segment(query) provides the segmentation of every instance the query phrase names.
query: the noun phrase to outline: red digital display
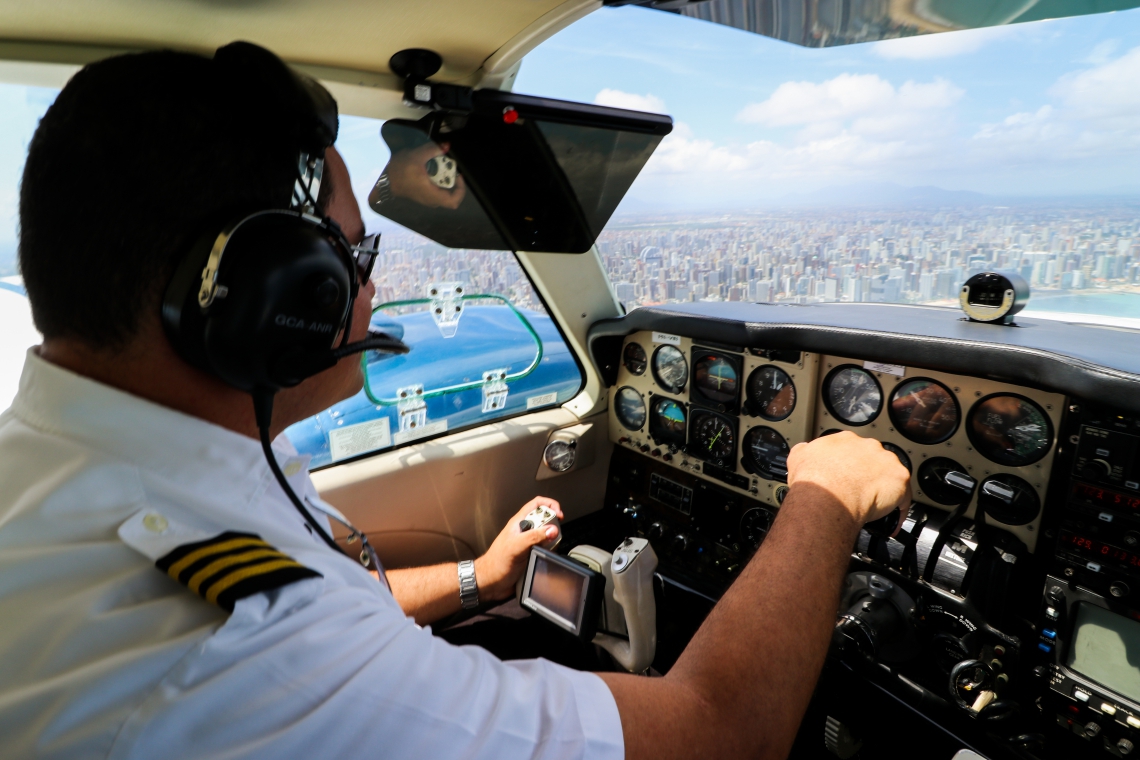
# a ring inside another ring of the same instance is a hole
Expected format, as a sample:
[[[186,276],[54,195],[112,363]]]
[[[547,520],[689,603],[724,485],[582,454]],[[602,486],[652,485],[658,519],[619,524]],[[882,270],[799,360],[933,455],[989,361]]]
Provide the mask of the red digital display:
[[[1062,531],[1060,538],[1061,544],[1086,556],[1098,557],[1103,560],[1114,561],[1121,564],[1133,567],[1140,567],[1140,555],[1118,548],[1097,540],[1078,535],[1068,531]]]
[[[1140,511],[1140,498],[1080,482],[1074,482],[1072,488],[1073,497],[1079,497],[1096,504],[1128,509],[1134,511]]]

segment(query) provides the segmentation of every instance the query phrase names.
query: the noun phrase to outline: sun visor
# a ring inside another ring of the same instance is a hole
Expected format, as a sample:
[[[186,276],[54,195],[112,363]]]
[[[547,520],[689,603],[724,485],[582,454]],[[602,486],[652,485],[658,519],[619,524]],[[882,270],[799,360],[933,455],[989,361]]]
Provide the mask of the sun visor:
[[[672,130],[672,119],[664,116],[480,89],[458,108],[436,110],[418,121],[388,120],[380,130],[392,157],[368,199],[372,210],[449,248],[484,249],[581,254],[589,249],[663,137]]]

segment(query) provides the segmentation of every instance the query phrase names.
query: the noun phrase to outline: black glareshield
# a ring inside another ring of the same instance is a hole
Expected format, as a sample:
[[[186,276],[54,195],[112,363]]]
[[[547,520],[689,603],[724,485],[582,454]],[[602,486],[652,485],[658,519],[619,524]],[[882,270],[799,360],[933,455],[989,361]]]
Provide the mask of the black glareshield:
[[[412,154],[420,164],[430,160],[423,149],[431,144],[448,146],[447,155],[456,162],[462,187],[447,190],[463,198],[456,209],[414,200],[393,181],[392,198],[371,206],[379,213],[450,248],[580,253],[588,250],[664,136],[672,130],[672,120],[666,116],[512,94],[491,90],[477,90],[455,108],[439,110],[418,121],[388,120],[380,133],[392,152],[390,168]]]

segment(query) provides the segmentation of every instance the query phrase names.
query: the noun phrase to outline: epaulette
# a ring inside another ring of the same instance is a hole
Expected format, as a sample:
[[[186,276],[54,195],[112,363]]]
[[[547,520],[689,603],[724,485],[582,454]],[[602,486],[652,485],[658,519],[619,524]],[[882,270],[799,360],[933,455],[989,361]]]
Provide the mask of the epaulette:
[[[302,565],[253,534],[233,532],[224,532],[217,536],[203,541],[182,545],[155,561],[157,567],[207,601],[231,612],[237,601],[252,595],[282,587],[307,578],[321,577],[320,573]]]

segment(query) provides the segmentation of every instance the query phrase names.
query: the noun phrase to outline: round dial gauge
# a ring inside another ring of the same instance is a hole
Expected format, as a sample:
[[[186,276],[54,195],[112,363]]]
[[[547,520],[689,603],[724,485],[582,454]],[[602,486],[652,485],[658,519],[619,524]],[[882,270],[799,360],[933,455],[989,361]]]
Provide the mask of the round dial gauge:
[[[646,420],[646,407],[641,395],[633,388],[627,386],[618,390],[615,399],[615,414],[622,425],[632,431],[641,430]]]
[[[645,372],[647,365],[647,357],[645,351],[640,344],[633,342],[626,345],[623,354],[623,364],[630,373],[640,376]]]
[[[682,352],[678,349],[670,345],[663,345],[658,348],[653,355],[652,366],[653,375],[659,385],[669,393],[680,393],[685,386],[688,375],[688,364]]]
[[[796,402],[796,394],[795,387],[787,373],[772,364],[753,370],[747,381],[747,391],[754,413],[770,421],[779,421],[788,417],[794,409]]]
[[[1034,402],[1026,398],[1011,394],[995,394],[980,400],[971,411],[967,428],[968,437],[978,451],[995,463],[1012,466],[1024,466],[1036,462],[1046,455],[1052,443],[1052,431],[1049,419],[1044,411]]]
[[[913,472],[912,462],[906,452],[902,448],[895,444],[887,442],[882,442],[881,444],[883,448],[892,453],[894,453],[899,460],[907,469],[909,471]]]
[[[712,462],[720,466],[724,466],[734,461],[735,447],[735,437],[734,426],[729,420],[714,413],[701,411],[694,412],[692,420],[689,453]]]
[[[708,353],[695,357],[694,362],[694,388],[705,398],[718,404],[735,404],[738,392],[738,374],[733,364],[727,359],[715,353]]]
[[[823,396],[826,406],[834,417],[847,425],[856,426],[866,425],[875,419],[881,411],[883,396],[880,385],[873,375],[860,367],[850,365],[834,369],[825,380]]]
[[[759,508],[751,508],[741,517],[740,533],[744,542],[755,548],[761,543],[771,525],[772,515],[766,510]]]
[[[987,517],[1008,525],[1023,525],[1031,522],[1037,517],[1041,507],[1040,499],[1035,489],[1026,481],[1016,476],[1008,474],[999,474],[987,478],[981,485],[978,492],[979,503],[983,508]]]
[[[555,440],[549,443],[544,452],[544,461],[550,469],[556,472],[565,472],[572,468],[576,459],[576,441]]]
[[[918,484],[923,494],[939,504],[948,505],[955,505],[961,502],[966,495],[964,491],[946,482],[945,477],[947,473],[952,472],[966,473],[967,469],[954,460],[943,457],[934,457],[924,461],[918,469]]]
[[[686,415],[684,407],[676,401],[666,398],[658,398],[652,405],[652,410],[650,420],[650,434],[660,440],[680,446],[685,443],[686,423]]]
[[[747,432],[743,440],[743,465],[745,470],[769,480],[787,481],[787,460],[790,449],[785,439],[776,431],[767,427],[754,427]]]
[[[957,429],[960,419],[960,409],[952,392],[940,383],[929,379],[917,378],[901,382],[892,393],[889,410],[891,419],[896,428],[908,439],[921,444],[937,444],[949,439]]]

